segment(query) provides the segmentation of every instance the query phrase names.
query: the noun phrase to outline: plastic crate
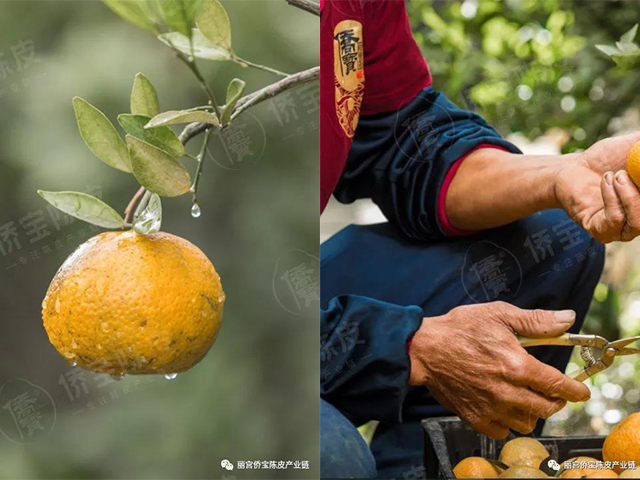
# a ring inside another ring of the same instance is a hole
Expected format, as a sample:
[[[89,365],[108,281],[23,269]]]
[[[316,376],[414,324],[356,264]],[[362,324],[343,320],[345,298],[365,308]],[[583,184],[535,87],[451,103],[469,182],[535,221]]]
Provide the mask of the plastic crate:
[[[464,458],[472,456],[478,456],[490,459],[497,459],[504,444],[512,438],[516,438],[513,434],[505,440],[494,440],[476,432],[466,425],[457,417],[441,417],[422,420],[422,425],[425,432],[425,475],[427,479],[455,478],[452,471],[453,467]],[[601,451],[605,436],[580,436],[578,437],[540,437],[536,438],[549,450],[551,456],[561,464],[570,458],[578,456],[587,456],[602,460]]]

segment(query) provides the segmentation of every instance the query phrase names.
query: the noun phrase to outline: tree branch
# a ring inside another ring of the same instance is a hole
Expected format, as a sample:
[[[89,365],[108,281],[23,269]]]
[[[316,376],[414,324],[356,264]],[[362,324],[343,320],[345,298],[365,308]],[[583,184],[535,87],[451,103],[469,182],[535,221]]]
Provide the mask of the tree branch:
[[[311,13],[317,16],[320,16],[320,5],[310,0],[286,0],[289,5],[294,6],[303,10],[309,13]]]
[[[295,86],[315,80],[319,78],[320,71],[320,67],[313,68],[290,75],[282,80],[243,97],[236,103],[236,109],[231,117],[232,120],[239,116],[243,111],[264,101],[272,98]],[[185,144],[192,138],[205,131],[211,125],[202,123],[193,123],[188,125],[182,132],[179,137],[182,143]]]

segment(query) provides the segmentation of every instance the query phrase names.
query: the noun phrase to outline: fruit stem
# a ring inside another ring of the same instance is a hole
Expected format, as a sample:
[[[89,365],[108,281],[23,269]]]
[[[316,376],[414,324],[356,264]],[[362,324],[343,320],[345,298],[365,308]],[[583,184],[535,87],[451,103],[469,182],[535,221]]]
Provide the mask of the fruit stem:
[[[142,197],[146,191],[145,187],[140,187],[134,195],[127,206],[124,213],[125,213],[124,221],[125,225],[123,228],[125,228],[130,224],[131,216],[138,202]]]

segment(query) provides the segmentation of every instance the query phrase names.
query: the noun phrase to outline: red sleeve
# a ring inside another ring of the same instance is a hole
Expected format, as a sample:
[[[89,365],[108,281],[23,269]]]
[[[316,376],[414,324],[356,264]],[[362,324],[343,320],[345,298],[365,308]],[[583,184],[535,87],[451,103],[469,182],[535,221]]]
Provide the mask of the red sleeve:
[[[405,0],[370,0],[365,2],[365,68],[367,83],[362,109],[362,115],[371,115],[392,112],[407,104],[416,97],[421,90],[431,85],[432,79],[426,62],[413,36],[405,6]]]
[[[368,115],[392,112],[412,101],[421,90],[431,84],[431,75],[412,34],[403,0],[321,0],[321,211],[325,207],[342,174],[361,114]]]
[[[364,17],[362,0],[322,0],[321,5],[321,28],[320,32],[321,62],[320,84],[321,94],[321,211],[324,209],[338,182],[343,170],[359,118],[364,91],[364,38],[363,31]]]

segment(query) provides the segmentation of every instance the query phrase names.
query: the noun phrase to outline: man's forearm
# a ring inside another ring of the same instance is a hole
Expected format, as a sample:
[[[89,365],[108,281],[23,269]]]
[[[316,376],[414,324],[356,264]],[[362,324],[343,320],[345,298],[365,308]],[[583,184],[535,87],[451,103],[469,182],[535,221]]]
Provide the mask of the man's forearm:
[[[450,223],[455,227],[462,230],[478,230],[496,227],[510,223],[541,210],[560,207],[555,192],[555,181],[561,169],[577,155],[518,155],[491,148],[477,150],[464,160],[455,175],[446,195],[446,213]]]

